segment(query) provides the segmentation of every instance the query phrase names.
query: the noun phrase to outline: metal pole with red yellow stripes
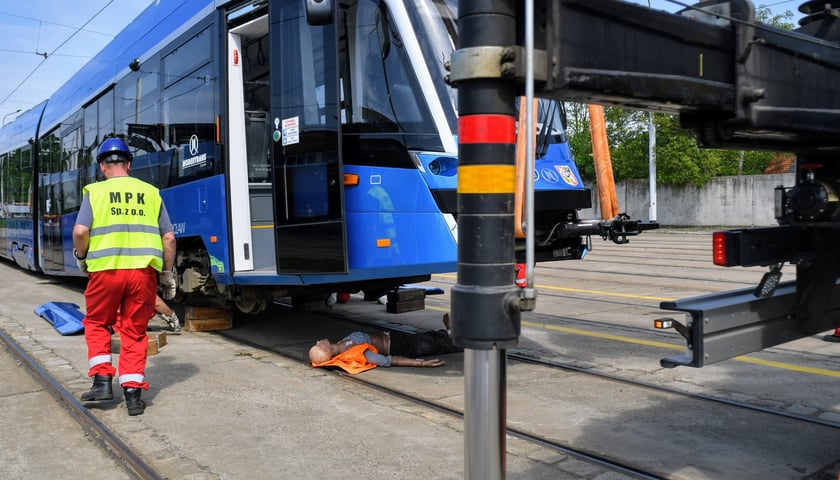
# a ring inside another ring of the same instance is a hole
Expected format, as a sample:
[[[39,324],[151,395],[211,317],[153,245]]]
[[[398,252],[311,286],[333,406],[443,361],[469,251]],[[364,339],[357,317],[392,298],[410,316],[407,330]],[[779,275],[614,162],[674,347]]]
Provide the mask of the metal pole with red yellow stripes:
[[[520,331],[519,289],[514,284],[515,266],[514,194],[515,190],[515,110],[516,84],[509,75],[511,56],[516,53],[508,47],[516,44],[516,2],[509,0],[460,0],[459,5],[459,46],[452,58],[450,79],[458,88],[459,119],[458,216],[458,260],[457,283],[451,290],[451,328],[455,343],[465,348],[465,478],[504,479],[505,465],[505,443],[506,349],[517,344]]]

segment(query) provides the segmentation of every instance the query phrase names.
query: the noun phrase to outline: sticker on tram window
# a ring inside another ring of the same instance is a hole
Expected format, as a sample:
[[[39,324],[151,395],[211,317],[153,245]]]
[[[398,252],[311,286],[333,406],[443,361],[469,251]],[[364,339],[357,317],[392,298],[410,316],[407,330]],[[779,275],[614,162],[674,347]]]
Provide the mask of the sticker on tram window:
[[[300,143],[299,132],[299,117],[297,116],[282,120],[282,144],[283,146]]]

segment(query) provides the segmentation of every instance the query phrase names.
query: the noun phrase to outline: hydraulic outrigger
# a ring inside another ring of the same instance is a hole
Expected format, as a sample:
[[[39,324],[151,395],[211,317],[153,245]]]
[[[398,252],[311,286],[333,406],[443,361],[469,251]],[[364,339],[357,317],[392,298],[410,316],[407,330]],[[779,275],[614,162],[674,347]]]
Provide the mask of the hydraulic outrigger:
[[[452,79],[459,89],[459,248],[458,283],[452,290],[453,337],[465,348],[466,470],[467,478],[502,478],[504,470],[504,349],[518,342],[521,310],[532,308],[536,296],[531,283],[520,294],[513,285],[512,172],[514,127],[514,97],[530,91],[540,97],[622,106],[679,115],[682,126],[694,131],[702,147],[787,151],[797,154],[796,186],[776,188],[776,217],[780,226],[723,232],[715,236],[716,263],[726,266],[769,266],[769,271],[757,288],[664,303],[660,307],[689,313],[685,324],[666,318],[660,325],[672,325],[687,339],[687,355],[661,360],[664,366],[690,365],[697,367],[840,326],[840,289],[835,285],[840,274],[840,97],[840,1],[805,1],[799,9],[807,14],[796,31],[786,31],[756,23],[754,7],[748,0],[706,0],[673,15],[617,0],[464,0],[459,3],[459,47],[452,59]],[[779,284],[784,263],[795,264],[796,280]],[[560,226],[574,236],[597,225]]]

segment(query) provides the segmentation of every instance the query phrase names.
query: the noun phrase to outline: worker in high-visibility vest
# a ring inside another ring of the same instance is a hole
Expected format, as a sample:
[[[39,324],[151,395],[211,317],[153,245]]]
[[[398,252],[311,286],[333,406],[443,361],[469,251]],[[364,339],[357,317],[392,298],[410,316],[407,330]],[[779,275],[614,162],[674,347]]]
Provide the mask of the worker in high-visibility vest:
[[[126,143],[118,138],[107,138],[100,147],[97,159],[105,180],[85,186],[79,213],[73,231],[74,253],[79,269],[88,275],[88,284],[85,291],[86,313],[83,323],[88,352],[89,374],[94,379],[91,389],[81,395],[81,401],[113,400],[112,381],[116,372],[111,359],[111,328],[120,333],[119,382],[123,389],[129,415],[141,415],[146,407],[140,397],[142,390],[148,389],[145,374],[148,338],[146,332],[149,321],[154,315],[158,282],[162,288],[161,294],[167,301],[175,296],[177,287],[173,271],[176,242],[172,225],[157,188],[143,181],[129,176],[132,156]]]

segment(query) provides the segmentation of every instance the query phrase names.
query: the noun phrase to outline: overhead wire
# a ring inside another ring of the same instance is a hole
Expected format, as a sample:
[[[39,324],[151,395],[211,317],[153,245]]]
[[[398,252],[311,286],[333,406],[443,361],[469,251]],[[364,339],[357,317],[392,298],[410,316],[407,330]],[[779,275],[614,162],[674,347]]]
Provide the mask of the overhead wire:
[[[115,1],[113,0],[109,0],[104,6],[86,21],[83,25],[79,27],[69,36],[51,52],[44,54],[44,59],[34,67],[14,89],[0,101],[0,106],[4,105],[9,98],[22,86],[42,67],[49,57],[59,50],[87,26],[91,22]]]
[[[694,5],[691,5],[679,0],[664,0],[666,1],[681,6],[685,8],[712,16],[724,19],[730,22],[746,26],[752,27],[757,30],[775,33],[802,41],[823,46],[827,48],[836,49],[840,49],[840,47],[831,42],[827,42],[817,38],[799,34],[760,23],[747,21],[736,18],[720,13],[711,13]],[[789,2],[794,0],[785,0]]]
[[[54,22],[52,22],[31,17],[21,15],[5,12],[0,12],[0,15],[2,15],[19,18],[19,19],[33,21],[38,22],[42,24],[53,25],[59,27],[70,29],[76,29],[77,27]],[[91,30],[82,30],[86,32],[108,36],[112,36],[110,33]]]

